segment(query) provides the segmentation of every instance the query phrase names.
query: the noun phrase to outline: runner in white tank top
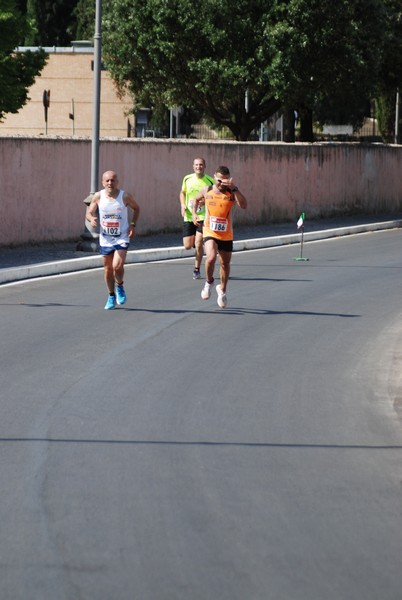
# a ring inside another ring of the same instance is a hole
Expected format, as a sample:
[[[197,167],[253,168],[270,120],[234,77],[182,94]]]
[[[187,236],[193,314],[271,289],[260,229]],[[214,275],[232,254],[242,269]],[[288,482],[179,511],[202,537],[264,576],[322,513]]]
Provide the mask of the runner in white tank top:
[[[99,214],[99,222],[100,228],[99,243],[102,248],[109,248],[117,246],[128,247],[129,243],[129,231],[128,210],[123,200],[124,194],[124,190],[120,190],[117,197],[114,199],[107,198],[106,190],[100,190],[100,200],[98,204]]]
[[[131,194],[118,188],[118,180],[115,171],[106,171],[101,178],[104,189],[95,193],[86,212],[86,217],[93,228],[99,227],[99,234],[100,250],[103,260],[105,281],[109,294],[105,307],[106,310],[114,309],[117,304],[124,304],[126,300],[126,295],[123,285],[125,260],[130,241],[135,235],[135,230],[140,211],[139,205]],[[131,221],[129,221],[129,207],[133,214]]]

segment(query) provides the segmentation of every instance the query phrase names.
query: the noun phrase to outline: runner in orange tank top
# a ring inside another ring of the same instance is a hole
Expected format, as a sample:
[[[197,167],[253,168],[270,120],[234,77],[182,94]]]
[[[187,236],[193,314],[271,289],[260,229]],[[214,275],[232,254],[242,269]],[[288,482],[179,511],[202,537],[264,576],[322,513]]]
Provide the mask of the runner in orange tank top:
[[[220,268],[220,284],[216,286],[218,306],[225,308],[227,304],[226,290],[230,272],[230,264],[233,248],[233,232],[231,218],[231,212],[235,203],[244,210],[247,206],[247,200],[234,184],[227,166],[219,166],[214,175],[214,185],[205,187],[196,195],[193,205],[193,221],[196,226],[198,222],[197,211],[198,206],[205,204],[205,216],[203,230],[203,236],[206,255],[205,267],[206,273],[206,281],[201,294],[201,298],[206,300],[210,298],[211,289],[214,279],[213,275],[217,256],[219,256]]]

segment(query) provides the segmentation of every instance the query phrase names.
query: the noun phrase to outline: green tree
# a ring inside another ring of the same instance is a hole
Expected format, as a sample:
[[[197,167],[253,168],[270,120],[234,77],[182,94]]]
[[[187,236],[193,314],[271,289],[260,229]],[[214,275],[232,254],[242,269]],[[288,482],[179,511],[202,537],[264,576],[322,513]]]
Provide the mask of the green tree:
[[[376,100],[376,114],[379,130],[384,141],[388,143],[393,142],[395,127],[395,101],[396,93],[394,89],[387,92],[383,90]]]
[[[271,5],[268,9],[266,0],[206,0],[196,3],[186,0],[110,0],[103,8],[103,57],[113,77],[121,89],[126,88],[132,92],[139,105],[146,99],[154,105],[178,106],[183,105],[207,115],[217,124],[227,126],[237,139],[245,140],[251,131],[257,127],[280,107],[281,102],[272,95],[270,80],[266,67],[272,60],[269,39],[265,32],[273,10]],[[246,108],[246,94],[249,102]]]
[[[321,122],[358,124],[363,118],[368,98],[372,97],[379,77],[387,23],[383,0],[292,0],[278,3],[278,24],[273,31],[274,61],[268,66],[275,95],[283,99],[284,104],[297,110],[302,121],[308,119],[308,125],[303,133],[303,138],[313,140],[312,127],[312,115]]]
[[[6,113],[15,113],[28,101],[28,90],[46,63],[46,55],[44,51],[19,53],[13,51],[27,35],[28,25],[27,19],[19,13],[14,0],[0,0],[0,121]]]
[[[384,36],[385,41],[382,50],[382,57],[378,84],[385,89],[391,88],[395,89],[402,84],[402,6],[400,0],[384,0],[385,15]]]
[[[28,0],[27,5],[27,11],[35,26],[36,32],[32,40],[32,45],[45,46],[69,46],[71,42],[75,37],[77,25],[76,21],[75,10],[77,4],[77,0]]]
[[[95,20],[95,9],[96,5],[95,0],[78,0],[77,4],[74,10],[74,14],[76,21],[76,39],[84,40],[92,40],[94,36]]]
[[[25,16],[27,11],[27,0],[16,0],[16,7],[17,9],[21,14]]]
[[[31,32],[25,41],[25,45],[53,46],[57,45],[64,46],[69,45],[72,40],[92,40],[94,33],[95,11],[95,0],[63,0],[53,1],[45,0],[17,0],[21,12],[27,15],[31,25]]]
[[[295,109],[301,120],[302,140],[313,140],[312,129],[313,118],[329,122],[349,121],[357,125],[362,119],[367,100],[373,96],[379,80],[389,36],[396,42],[396,36],[389,33],[400,0],[248,0],[204,0],[200,3],[184,0],[110,0],[104,7],[103,32],[104,58],[117,85],[132,92],[138,104],[146,99],[154,105],[161,104],[167,106],[185,105],[202,113],[219,125],[228,127],[238,139],[245,140],[251,132],[282,106],[290,124]],[[393,53],[387,53],[391,62]]]
[[[376,102],[377,114],[379,129],[385,142],[393,142],[395,134],[395,121],[396,93],[398,89],[402,93],[402,8],[400,0],[385,0],[387,25],[386,30],[386,35],[380,74],[377,87]],[[402,127],[402,115],[400,116],[399,129]]]

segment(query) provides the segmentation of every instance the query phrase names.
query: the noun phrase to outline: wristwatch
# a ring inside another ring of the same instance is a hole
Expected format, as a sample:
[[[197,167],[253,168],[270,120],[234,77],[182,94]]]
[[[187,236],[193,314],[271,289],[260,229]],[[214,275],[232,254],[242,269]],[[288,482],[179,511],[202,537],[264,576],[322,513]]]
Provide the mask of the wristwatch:
[[[230,192],[237,192],[238,191],[238,187],[236,186],[230,190],[232,191]]]

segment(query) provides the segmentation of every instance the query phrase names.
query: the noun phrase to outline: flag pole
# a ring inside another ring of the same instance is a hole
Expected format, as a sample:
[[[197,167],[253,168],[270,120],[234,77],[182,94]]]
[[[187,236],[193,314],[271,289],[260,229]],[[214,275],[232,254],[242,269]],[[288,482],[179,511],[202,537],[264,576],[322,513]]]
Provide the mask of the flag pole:
[[[300,255],[299,257],[294,257],[293,260],[300,261],[307,261],[310,259],[303,257],[303,252],[304,232],[304,228],[305,212],[301,213],[301,214],[297,223],[297,229],[302,231],[301,232]]]

